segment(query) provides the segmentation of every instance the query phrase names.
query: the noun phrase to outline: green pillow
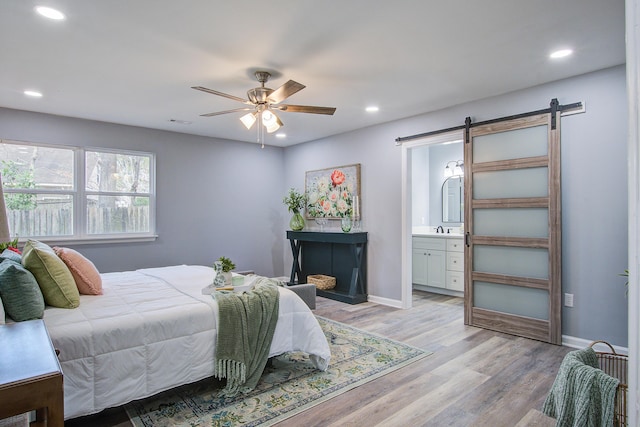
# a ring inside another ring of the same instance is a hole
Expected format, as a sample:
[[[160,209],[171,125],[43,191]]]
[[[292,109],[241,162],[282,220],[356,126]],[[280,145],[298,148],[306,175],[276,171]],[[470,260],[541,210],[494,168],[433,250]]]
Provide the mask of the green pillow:
[[[42,292],[46,304],[54,307],[63,308],[74,308],[78,307],[80,302],[79,293],[72,275],[70,271],[63,261],[56,255],[52,248],[41,242],[34,240],[28,240],[24,248],[22,256],[22,263],[35,277]]]
[[[4,259],[0,264],[0,295],[6,314],[15,321],[21,321],[42,318],[45,306],[42,293],[33,274],[20,264],[10,259]]]

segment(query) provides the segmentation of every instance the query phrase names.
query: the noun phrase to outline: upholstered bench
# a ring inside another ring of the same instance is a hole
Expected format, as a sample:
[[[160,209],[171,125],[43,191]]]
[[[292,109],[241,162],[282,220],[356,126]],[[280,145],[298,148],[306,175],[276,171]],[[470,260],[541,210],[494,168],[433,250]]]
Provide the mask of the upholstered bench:
[[[286,285],[286,287],[294,292],[308,305],[310,309],[316,309],[316,286],[313,284],[298,284],[296,285]]]
[[[285,287],[291,290],[299,296],[308,306],[312,310],[316,308],[316,286],[312,284],[301,284],[289,285],[288,282],[289,278],[284,276],[279,277],[275,277],[272,279],[285,283]]]
[[[289,289],[298,295],[308,306],[312,310],[316,308],[316,286],[312,284],[305,284],[287,285],[289,278],[285,276],[271,278],[273,279],[285,283],[285,287]],[[235,272],[238,274],[247,275],[256,274],[251,270],[247,270],[245,271],[241,271]]]

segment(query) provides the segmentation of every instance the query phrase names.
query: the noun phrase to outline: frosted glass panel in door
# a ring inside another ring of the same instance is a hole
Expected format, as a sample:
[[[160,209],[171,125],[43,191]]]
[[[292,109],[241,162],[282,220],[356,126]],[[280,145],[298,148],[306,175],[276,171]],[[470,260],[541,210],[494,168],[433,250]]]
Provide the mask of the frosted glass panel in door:
[[[537,167],[535,168],[515,169],[498,171],[478,172],[473,174],[473,199],[515,198],[532,197],[546,197],[548,194],[548,167]]]
[[[480,308],[511,314],[530,317],[543,320],[549,320],[549,306],[548,301],[549,295],[546,290],[531,288],[516,287],[508,285],[476,281],[474,283],[474,306]]]
[[[479,245],[475,245],[473,249],[473,271],[523,277],[543,279],[548,279],[549,275],[549,254],[547,249],[500,246]]]
[[[547,133],[548,129],[546,125],[542,125],[532,127],[473,137],[473,162],[478,163],[501,160],[542,156],[546,156],[548,148],[547,139]]]
[[[474,235],[484,236],[518,237],[537,238],[548,238],[548,208],[505,208],[503,209],[474,209],[473,213]]]

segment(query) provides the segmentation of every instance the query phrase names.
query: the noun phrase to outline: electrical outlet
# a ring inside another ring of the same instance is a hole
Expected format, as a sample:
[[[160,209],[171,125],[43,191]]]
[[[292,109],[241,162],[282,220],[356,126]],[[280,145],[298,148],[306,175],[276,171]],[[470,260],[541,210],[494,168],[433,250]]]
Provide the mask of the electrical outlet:
[[[574,295],[569,293],[565,293],[565,303],[564,305],[568,307],[573,307],[574,305]]]

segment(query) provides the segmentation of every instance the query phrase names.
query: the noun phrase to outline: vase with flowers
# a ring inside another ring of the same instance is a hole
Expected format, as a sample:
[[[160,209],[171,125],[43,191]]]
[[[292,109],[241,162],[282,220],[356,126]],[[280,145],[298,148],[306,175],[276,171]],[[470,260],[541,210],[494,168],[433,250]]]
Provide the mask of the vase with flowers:
[[[305,225],[305,221],[303,217],[300,212],[305,205],[307,200],[306,194],[301,193],[297,190],[293,188],[290,188],[288,195],[283,198],[283,203],[288,207],[288,211],[294,213],[289,223],[290,227],[293,231],[299,231],[303,229]]]
[[[227,257],[222,256],[214,262],[214,268],[216,275],[214,280],[214,284],[219,287],[231,285],[232,279],[232,275],[231,271],[236,267],[234,263]]]

